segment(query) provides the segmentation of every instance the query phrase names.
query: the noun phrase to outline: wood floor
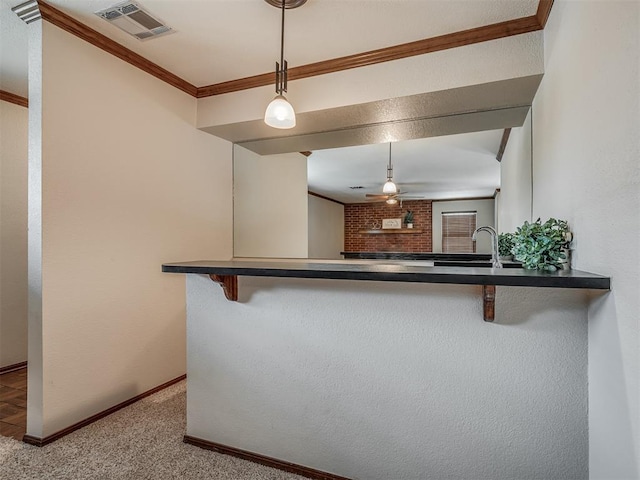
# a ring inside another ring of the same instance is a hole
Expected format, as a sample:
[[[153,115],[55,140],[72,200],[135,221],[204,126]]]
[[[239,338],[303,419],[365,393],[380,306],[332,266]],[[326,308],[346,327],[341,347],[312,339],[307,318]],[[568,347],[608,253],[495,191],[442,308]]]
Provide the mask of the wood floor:
[[[21,440],[26,430],[27,383],[27,367],[16,371],[0,375],[0,435]]]

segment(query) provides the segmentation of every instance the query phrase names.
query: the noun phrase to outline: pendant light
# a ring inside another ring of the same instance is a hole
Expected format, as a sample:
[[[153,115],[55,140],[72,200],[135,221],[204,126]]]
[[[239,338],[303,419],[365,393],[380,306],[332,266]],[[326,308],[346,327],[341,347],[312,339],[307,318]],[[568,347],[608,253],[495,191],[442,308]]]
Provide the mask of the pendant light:
[[[389,161],[387,169],[387,180],[383,187],[383,194],[396,194],[398,191],[396,184],[393,181],[393,169],[391,161],[391,143],[389,143]]]
[[[272,127],[282,129],[289,129],[295,127],[296,123],[295,112],[292,105],[288,102],[283,93],[287,92],[288,74],[288,67],[287,62],[284,58],[284,28],[286,0],[280,0],[282,16],[281,19],[281,48],[280,63],[276,62],[276,96],[269,104],[265,112],[264,120],[266,124]],[[267,0],[271,5],[275,2]]]

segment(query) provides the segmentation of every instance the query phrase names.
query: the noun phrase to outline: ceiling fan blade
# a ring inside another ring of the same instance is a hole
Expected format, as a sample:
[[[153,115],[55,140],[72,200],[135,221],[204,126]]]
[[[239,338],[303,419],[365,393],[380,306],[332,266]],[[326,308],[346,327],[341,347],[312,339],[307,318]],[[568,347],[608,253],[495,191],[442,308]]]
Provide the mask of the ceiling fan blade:
[[[387,199],[391,197],[393,195],[379,194],[365,194],[366,197],[372,198]]]

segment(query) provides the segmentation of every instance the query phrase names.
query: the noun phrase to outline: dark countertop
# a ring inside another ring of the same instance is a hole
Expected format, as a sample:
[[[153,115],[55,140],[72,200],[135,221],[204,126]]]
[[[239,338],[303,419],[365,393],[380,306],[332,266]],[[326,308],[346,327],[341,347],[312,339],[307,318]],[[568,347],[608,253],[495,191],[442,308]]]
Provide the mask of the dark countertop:
[[[491,260],[491,254],[485,253],[445,253],[423,252],[339,252],[346,259],[387,259],[410,260],[426,260],[461,261]]]
[[[168,273],[210,274],[233,276],[254,276],[382,281],[460,284],[569,288],[610,289],[610,278],[604,276],[576,270],[566,270],[549,273],[515,268],[491,269],[493,268],[413,265],[411,261],[403,262],[393,260],[381,261],[344,260],[267,259],[263,260],[199,261],[163,264],[162,271]]]

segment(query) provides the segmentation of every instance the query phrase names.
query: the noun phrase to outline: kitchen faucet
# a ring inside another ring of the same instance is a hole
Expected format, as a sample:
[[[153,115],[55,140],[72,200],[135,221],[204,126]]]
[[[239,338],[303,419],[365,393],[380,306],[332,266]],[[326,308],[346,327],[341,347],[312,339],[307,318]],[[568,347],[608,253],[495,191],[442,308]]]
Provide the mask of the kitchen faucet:
[[[475,230],[472,236],[472,240],[476,242],[476,237],[478,232],[485,231],[491,235],[492,245],[492,268],[502,268],[503,266],[499,260],[498,245],[498,235],[496,231],[493,227],[489,226],[482,226]]]

